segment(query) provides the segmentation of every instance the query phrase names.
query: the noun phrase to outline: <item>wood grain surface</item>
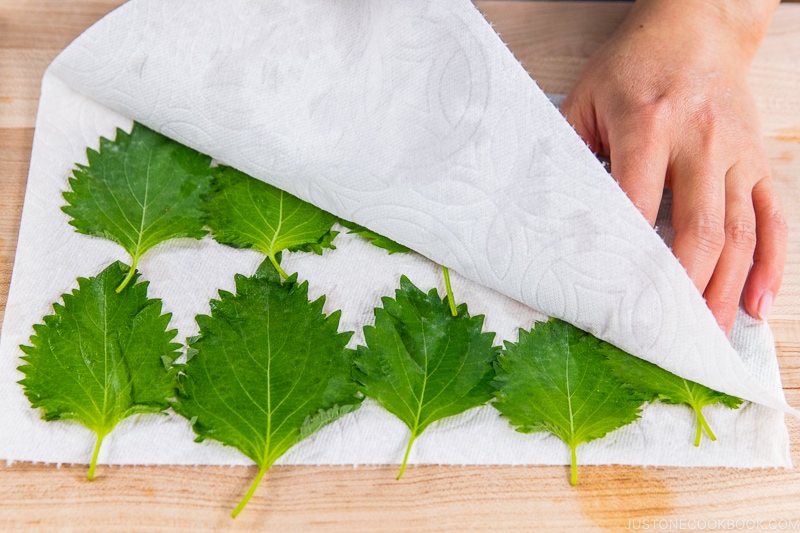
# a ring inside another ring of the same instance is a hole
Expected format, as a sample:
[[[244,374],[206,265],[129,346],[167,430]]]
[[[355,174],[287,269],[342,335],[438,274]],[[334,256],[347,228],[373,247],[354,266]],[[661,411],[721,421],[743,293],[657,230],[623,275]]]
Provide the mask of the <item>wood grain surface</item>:
[[[395,467],[273,467],[243,514],[234,521],[228,515],[255,475],[255,467],[99,467],[96,482],[85,482],[85,466],[61,466],[20,463],[0,468],[0,531],[26,531],[494,531],[519,530],[622,531],[639,529],[666,530],[736,526],[800,528],[800,472],[793,470],[747,470],[696,468],[649,468],[625,466],[581,467],[581,485],[571,488],[566,467],[411,466],[401,482],[394,481]],[[5,307],[25,188],[41,75],[55,55],[92,23],[122,2],[118,0],[0,0],[0,314]],[[800,5],[781,5],[751,71],[751,83],[763,116],[766,147],[790,225],[790,247],[782,292],[776,301],[770,322],[775,334],[784,386],[789,403],[800,405],[800,109]],[[567,92],[588,57],[611,33],[630,9],[627,4],[499,2],[477,2],[519,60],[547,92]],[[800,463],[800,422],[789,419],[794,463]]]

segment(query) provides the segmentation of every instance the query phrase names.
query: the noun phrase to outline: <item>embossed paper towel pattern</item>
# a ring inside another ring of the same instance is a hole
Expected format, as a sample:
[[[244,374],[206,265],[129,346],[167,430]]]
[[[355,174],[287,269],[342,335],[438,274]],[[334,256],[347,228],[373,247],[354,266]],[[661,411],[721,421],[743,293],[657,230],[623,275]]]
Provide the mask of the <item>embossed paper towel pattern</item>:
[[[18,383],[19,348],[59,296],[74,287],[76,277],[95,275],[111,262],[128,258],[116,243],[75,233],[60,208],[73,165],[86,162],[86,146],[96,148],[100,134],[113,139],[115,128],[131,129],[131,116],[265,179],[402,240],[433,258],[515,297],[641,346],[668,346],[682,326],[676,310],[700,299],[684,281],[682,271],[583,147],[471,5],[466,2],[419,3],[300,2],[262,6],[260,2],[155,2],[132,0],[71,45],[44,77],[19,240],[0,346],[0,459],[54,462],[88,462],[93,443],[86,429],[70,422],[46,423],[29,405]],[[582,462],[696,466],[791,466],[788,432],[781,412],[754,403],[735,411],[714,405],[704,409],[719,441],[693,447],[695,423],[690,409],[657,404],[645,406],[642,419],[582,448]],[[443,287],[440,268],[417,254],[388,255],[353,235],[341,235],[325,255],[288,254],[283,265],[309,279],[312,296],[328,295],[326,312],[342,309],[341,329],[355,331],[352,344],[363,342],[362,326],[373,320],[372,308],[395,289],[402,273],[421,287]],[[151,296],[161,298],[181,339],[198,333],[194,315],[205,312],[218,289],[232,290],[234,273],[252,274],[261,258],[257,252],[227,248],[207,239],[166,242],[140,261]],[[518,434],[487,405],[434,425],[417,441],[409,462],[457,464],[566,464],[570,454],[556,437]],[[361,409],[324,428],[281,459],[284,464],[382,464],[400,461],[408,430],[402,423],[369,400]],[[247,458],[210,440],[196,445],[186,419],[173,415],[132,417],[108,438],[99,462],[117,464],[248,464]],[[458,299],[468,302],[472,314],[486,314],[486,329],[497,332],[497,342],[516,339],[516,327],[528,328],[545,316],[484,286],[453,274]],[[747,370],[779,400],[781,389],[773,338],[767,325],[740,313],[731,338]],[[689,338],[711,375],[719,361]],[[708,315],[705,324],[687,334],[716,333]],[[660,213],[659,226],[668,230],[667,209]]]
[[[565,319],[626,350],[689,379],[781,410],[794,411],[750,376],[677,261],[468,0],[360,1],[218,2],[134,0],[91,29],[59,56],[51,71],[88,96],[193,147],[339,215],[366,225],[473,279],[548,314]]]

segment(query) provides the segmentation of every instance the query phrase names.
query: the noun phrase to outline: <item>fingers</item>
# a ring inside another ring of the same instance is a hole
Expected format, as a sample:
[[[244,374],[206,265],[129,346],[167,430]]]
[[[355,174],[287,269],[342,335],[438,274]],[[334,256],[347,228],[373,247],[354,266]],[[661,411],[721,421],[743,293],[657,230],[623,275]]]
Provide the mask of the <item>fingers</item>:
[[[591,100],[590,93],[582,92],[577,84],[568,94],[559,109],[568,122],[572,125],[576,132],[589,147],[592,152],[596,154],[603,151],[602,142],[599,135],[596,121],[593,102]]]
[[[673,205],[672,220],[675,233],[673,252],[685,269],[699,291],[704,292],[713,274],[725,244],[725,188],[724,171],[714,167],[705,157],[694,157],[677,161],[671,169],[673,188]]]
[[[752,192],[752,200],[755,212],[757,242],[753,259],[753,264],[746,282],[743,299],[746,310],[752,316],[765,321],[768,317],[773,300],[780,287],[786,257],[788,229],[779,200],[774,190],[771,178],[767,177],[757,183]]]
[[[669,144],[658,134],[656,121],[639,118],[637,126],[615,128],[609,131],[611,169],[612,175],[632,202],[653,227],[662,197],[669,158]]]
[[[724,245],[718,261],[704,294],[708,305],[721,327],[729,335],[734,323],[740,299],[756,245],[756,217],[753,208],[747,173],[750,169],[740,165],[736,165],[728,171],[726,181],[725,200]]]
[[[656,112],[642,111],[611,124],[599,124],[594,117],[594,108],[591,102],[582,100],[580,95],[570,94],[561,106],[560,110],[593,152],[600,155],[610,154],[612,175],[632,202],[652,226],[655,222],[662,196],[669,158],[669,144],[663,134],[663,122]]]
[[[766,319],[781,282],[787,247],[787,226],[769,174],[769,166],[761,146],[756,111],[746,90],[736,99],[676,100],[662,87],[660,99],[631,98],[628,93],[616,94],[616,98],[604,97],[597,84],[605,79],[606,70],[598,71],[595,81],[577,83],[562,105],[561,111],[595,154],[610,155],[612,174],[622,189],[652,226],[655,222],[665,183],[673,189],[672,220],[675,233],[673,251],[700,292],[722,328],[729,334],[740,302],[755,318]]]
[[[718,175],[713,167],[675,168],[676,175],[673,191],[673,225],[676,232],[673,251],[699,290],[704,293],[708,305],[722,328],[729,334],[734,323],[741,295],[748,313],[763,320],[767,318],[773,300],[780,286],[786,254],[788,229],[770,177],[768,163],[760,165],[735,164],[728,172],[724,179],[707,177]],[[752,174],[760,169],[768,175],[751,189]]]

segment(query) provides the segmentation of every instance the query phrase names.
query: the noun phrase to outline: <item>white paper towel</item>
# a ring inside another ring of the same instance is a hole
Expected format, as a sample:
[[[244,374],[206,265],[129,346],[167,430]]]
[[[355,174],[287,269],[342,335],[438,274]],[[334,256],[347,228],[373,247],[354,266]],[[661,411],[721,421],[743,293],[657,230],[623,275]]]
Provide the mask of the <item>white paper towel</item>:
[[[530,327],[539,314],[485,286],[568,321],[687,378],[780,409],[789,409],[783,400],[772,338],[767,326],[740,314],[731,347],[680,265],[468,1],[358,2],[302,1],[261,3],[134,0],[102,20],[62,53],[45,76],[18,247],[0,352],[0,457],[13,460],[87,462],[92,441],[78,424],[41,422],[16,384],[19,348],[59,295],[75,286],[75,277],[93,275],[125,253],[115,244],[74,233],[60,207],[73,163],[85,161],[85,149],[134,119],[333,212],[382,232],[477,282],[455,276],[455,290],[501,339],[516,339],[515,327]],[[757,404],[733,412],[719,407],[707,409],[720,440],[693,448],[694,423],[690,410],[658,404],[647,408],[642,420],[580,450],[581,462],[684,465],[789,466],[788,437],[781,413]],[[392,293],[402,272],[423,288],[440,285],[439,268],[417,255],[389,256],[352,236],[337,237],[337,250],[320,257],[291,253],[285,265],[310,280],[312,293],[328,293],[327,308],[343,310],[342,327],[361,333],[381,295]],[[252,273],[259,254],[225,248],[208,240],[168,242],[147,254],[139,264],[154,296],[163,298],[182,337],[195,334],[194,314],[208,312],[208,301],[220,288],[230,290],[234,272]],[[488,406],[436,425],[418,440],[410,462],[457,463],[563,463],[569,460],[564,446],[550,435],[518,435]],[[398,463],[408,429],[370,403],[289,452],[283,462],[320,463]],[[101,461],[117,463],[248,463],[236,452],[211,443],[193,444],[188,424],[178,417],[148,417],[128,421],[107,440]]]

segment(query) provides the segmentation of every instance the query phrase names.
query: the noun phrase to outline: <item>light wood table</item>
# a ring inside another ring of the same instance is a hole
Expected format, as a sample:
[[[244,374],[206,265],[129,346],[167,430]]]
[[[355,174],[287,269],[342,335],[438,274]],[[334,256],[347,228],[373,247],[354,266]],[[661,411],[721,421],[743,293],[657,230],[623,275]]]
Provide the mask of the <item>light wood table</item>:
[[[255,467],[99,467],[97,481],[85,482],[86,466],[18,464],[0,468],[0,529],[7,531],[146,531],[165,530],[376,531],[625,530],[646,520],[652,531],[661,519],[683,520],[684,529],[694,520],[761,520],[765,528],[771,520],[793,520],[800,531],[800,471],[776,470],[648,468],[627,466],[581,467],[581,482],[575,489],[568,484],[566,467],[411,466],[401,482],[394,481],[396,467],[273,467],[245,511],[234,522],[228,515],[255,476]],[[0,312],[5,307],[27,174],[41,75],[53,57],[85,28],[122,2],[118,0],[0,0]],[[788,261],[783,286],[770,320],[775,334],[784,386],[790,403],[800,405],[800,147],[800,5],[781,5],[751,72],[751,82],[763,114],[766,147],[791,228]],[[479,2],[480,8],[539,84],[548,92],[567,92],[585,61],[624,18],[628,4]],[[800,422],[788,419],[795,463],[800,463]]]

